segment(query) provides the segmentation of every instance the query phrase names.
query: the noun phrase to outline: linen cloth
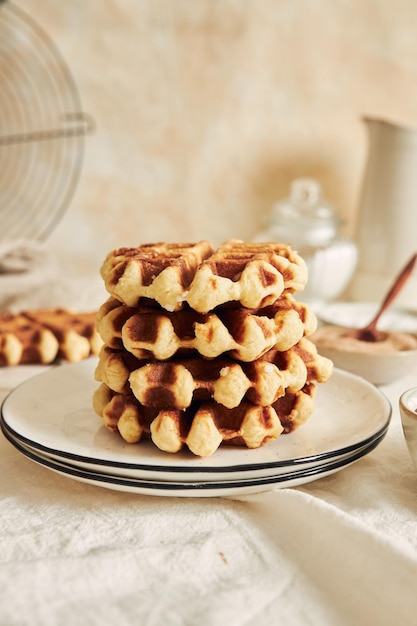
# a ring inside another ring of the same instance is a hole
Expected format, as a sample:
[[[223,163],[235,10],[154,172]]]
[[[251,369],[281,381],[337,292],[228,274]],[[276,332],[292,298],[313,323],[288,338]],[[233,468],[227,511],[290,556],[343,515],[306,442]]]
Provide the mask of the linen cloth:
[[[74,307],[81,311],[95,310],[106,298],[106,293],[99,275],[99,268],[87,276],[75,276],[71,267],[62,266],[57,257],[46,244],[32,240],[21,239],[0,242],[0,311],[7,310],[16,312],[25,308],[39,308]]]
[[[216,498],[184,498],[135,495],[88,485],[57,474],[28,460],[0,434],[0,626],[138,625],[143,626],[266,626],[280,624],[287,626],[415,625],[417,621],[417,473],[408,454],[400,423],[398,399],[402,392],[417,384],[417,372],[411,372],[406,378],[381,388],[393,405],[393,416],[387,436],[375,450],[351,466],[333,474],[295,488],[276,489],[251,495]],[[23,380],[45,368],[17,367],[0,369],[0,399]],[[93,302],[78,292],[72,304]]]

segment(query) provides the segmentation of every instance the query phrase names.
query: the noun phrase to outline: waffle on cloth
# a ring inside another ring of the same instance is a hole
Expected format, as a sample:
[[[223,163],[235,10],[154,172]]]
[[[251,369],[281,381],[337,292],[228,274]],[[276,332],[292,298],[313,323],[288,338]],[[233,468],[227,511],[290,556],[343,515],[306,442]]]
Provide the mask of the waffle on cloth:
[[[308,337],[316,330],[317,318],[307,305],[295,299],[295,294],[303,289],[307,281],[305,261],[288,245],[276,243],[246,243],[231,239],[214,251],[207,241],[190,244],[145,244],[135,248],[121,248],[108,254],[100,270],[109,296],[96,315],[96,328],[103,342],[94,376],[99,385],[94,394],[92,405],[106,427],[131,444],[148,438],[162,451],[174,453],[185,447],[198,456],[212,455],[221,443],[256,448],[302,425],[313,412],[317,384],[326,382],[331,375],[333,364],[319,353]]]
[[[67,309],[57,308],[48,309],[30,310],[18,312],[0,312],[0,365],[5,366],[24,364],[48,364],[60,359],[73,362],[98,354],[103,342],[95,326],[96,312],[77,313]]]
[[[143,298],[152,299],[169,311],[180,310],[186,302],[195,311],[206,313],[227,302],[238,302],[246,308],[257,308],[271,304],[284,293],[293,293],[303,290],[307,281],[307,268],[303,259],[289,245],[274,243],[247,243],[237,240],[230,240],[214,251],[206,240],[193,244],[169,244],[165,243],[147,244],[134,248],[120,248],[108,254],[100,269],[107,291],[117,299],[129,306],[137,306]]]

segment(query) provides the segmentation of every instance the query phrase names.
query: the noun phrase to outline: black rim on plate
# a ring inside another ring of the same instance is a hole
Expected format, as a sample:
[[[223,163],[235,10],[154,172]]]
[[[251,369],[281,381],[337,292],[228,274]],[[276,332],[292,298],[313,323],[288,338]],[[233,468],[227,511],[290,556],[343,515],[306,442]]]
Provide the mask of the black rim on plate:
[[[83,113],[77,88],[67,65],[57,48],[43,29],[28,15],[8,0],[0,0],[0,236],[0,240],[23,238],[35,240],[45,240],[67,209],[77,185],[82,167],[85,136],[94,129],[93,119]]]
[[[26,457],[47,468],[73,478],[78,478],[114,488],[118,486],[127,487],[133,489],[161,490],[166,492],[178,490],[182,492],[238,489],[288,483],[292,481],[307,482],[330,472],[334,472],[348,466],[365,456],[376,448],[386,436],[386,430],[372,441],[354,453],[347,459],[338,459],[306,469],[293,471],[283,475],[272,475],[260,478],[244,479],[234,481],[232,477],[230,480],[218,482],[200,481],[185,483],[178,483],[174,481],[162,481],[130,478],[109,474],[104,474],[59,462],[51,458],[42,457],[34,450],[23,447],[7,430],[3,430],[6,437],[11,444]]]

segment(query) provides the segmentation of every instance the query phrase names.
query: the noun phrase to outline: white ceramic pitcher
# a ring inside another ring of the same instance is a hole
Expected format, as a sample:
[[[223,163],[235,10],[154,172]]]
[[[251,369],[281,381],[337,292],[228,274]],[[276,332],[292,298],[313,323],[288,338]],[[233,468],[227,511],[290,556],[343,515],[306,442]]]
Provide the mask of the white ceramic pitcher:
[[[366,117],[364,121],[368,131],[368,152],[359,207],[356,239],[358,246],[359,259],[355,276],[350,287],[350,294],[354,300],[371,301],[380,301],[393,278],[413,253],[417,251],[417,128],[409,128],[388,121]],[[417,309],[417,276],[411,279],[397,301],[398,305]]]

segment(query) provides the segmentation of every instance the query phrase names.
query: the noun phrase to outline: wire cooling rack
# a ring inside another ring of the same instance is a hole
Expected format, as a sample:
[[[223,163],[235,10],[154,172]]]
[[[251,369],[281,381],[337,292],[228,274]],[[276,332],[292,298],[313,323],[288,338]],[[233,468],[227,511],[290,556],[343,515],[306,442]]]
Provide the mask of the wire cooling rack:
[[[82,112],[78,91],[69,69],[57,48],[42,28],[28,15],[8,0],[0,0],[0,240],[23,238],[45,240],[67,209],[77,185],[82,167],[85,136],[93,130],[94,124],[91,117]]]

